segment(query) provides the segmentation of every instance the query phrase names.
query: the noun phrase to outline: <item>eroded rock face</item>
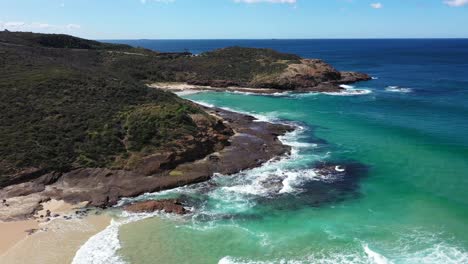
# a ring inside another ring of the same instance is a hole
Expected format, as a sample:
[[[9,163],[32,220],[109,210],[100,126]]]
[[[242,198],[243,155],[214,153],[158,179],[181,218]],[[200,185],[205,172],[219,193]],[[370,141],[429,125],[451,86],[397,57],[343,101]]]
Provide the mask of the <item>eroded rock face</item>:
[[[367,74],[352,72],[340,72],[330,65],[321,60],[315,59],[303,59],[300,64],[290,64],[286,70],[276,78],[269,80],[265,83],[259,83],[254,85],[260,86],[273,87],[279,89],[283,89],[300,90],[322,92],[338,92],[344,89],[338,86],[341,84],[352,83],[360,81],[370,80],[371,78]]]
[[[182,137],[175,142],[173,148],[166,151],[161,151],[141,158],[140,162],[136,167],[131,169],[136,172],[143,175],[148,176],[174,169],[178,165],[187,162],[191,162],[203,158],[209,154],[220,150],[229,144],[229,139],[233,134],[232,129],[227,126],[225,126],[221,120],[214,117],[202,114],[191,114],[192,121],[198,126],[199,131],[193,135]]]
[[[167,213],[170,213],[182,215],[189,212],[183,206],[181,201],[176,199],[169,199],[167,200],[151,201],[147,201],[135,203],[124,207],[124,210],[135,213],[146,213],[159,211],[163,211]]]

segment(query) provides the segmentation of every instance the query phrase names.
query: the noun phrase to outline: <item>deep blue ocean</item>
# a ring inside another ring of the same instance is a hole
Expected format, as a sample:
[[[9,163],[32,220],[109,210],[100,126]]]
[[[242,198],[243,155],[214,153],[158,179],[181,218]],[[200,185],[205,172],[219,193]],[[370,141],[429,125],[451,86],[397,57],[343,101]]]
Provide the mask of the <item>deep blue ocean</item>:
[[[431,131],[424,131],[431,133],[443,133],[451,139],[468,146],[468,97],[468,39],[350,39],[346,40],[113,40],[112,42],[127,44],[164,52],[172,52],[189,51],[196,54],[216,49],[232,46],[263,48],[269,48],[283,52],[296,54],[306,58],[317,58],[325,60],[339,70],[346,71],[358,71],[367,73],[377,78],[368,84],[372,89],[380,92],[393,86],[411,89],[411,95],[397,93],[384,93],[386,99],[379,102],[378,106],[384,113],[386,108],[390,108],[394,111],[400,109],[399,115],[392,117],[392,122],[408,125],[414,122],[424,126],[425,121],[418,118],[414,119],[412,113],[431,119],[437,119],[441,127],[431,127]],[[450,115],[455,115],[465,121],[458,124],[453,124]],[[441,112],[446,109],[449,116],[443,116]],[[430,122],[426,122],[429,126],[434,125]],[[457,138],[453,138],[454,134],[458,134]]]
[[[322,59],[340,70],[365,72],[374,77],[371,81],[354,84],[346,89],[365,91],[347,96],[328,94],[283,94],[272,96],[206,92],[182,96],[193,101],[251,114],[264,120],[294,124],[299,128],[281,139],[293,147],[293,154],[255,169],[230,176],[216,176],[211,182],[143,196],[137,199],[156,199],[181,196],[195,202],[193,215],[183,218],[161,215],[139,221],[125,220],[108,228],[101,236],[119,236],[109,247],[111,255],[101,254],[101,260],[113,260],[125,263],[377,263],[413,264],[420,263],[468,263],[468,39],[392,39],[364,40],[117,40],[111,41],[165,52],[186,51],[199,53],[229,46],[268,48],[305,57]],[[342,164],[349,169],[343,178],[322,178],[314,170],[314,165],[325,162]],[[261,183],[272,177],[281,180],[282,190],[271,194]],[[78,254],[83,259],[97,246],[90,240]],[[217,186],[208,191],[206,186]]]

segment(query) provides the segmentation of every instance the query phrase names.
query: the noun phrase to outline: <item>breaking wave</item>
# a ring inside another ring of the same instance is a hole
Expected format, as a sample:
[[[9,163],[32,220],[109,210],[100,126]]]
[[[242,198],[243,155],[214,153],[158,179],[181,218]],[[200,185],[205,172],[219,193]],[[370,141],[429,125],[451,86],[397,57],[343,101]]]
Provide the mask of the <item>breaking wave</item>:
[[[219,260],[218,264],[307,264],[311,263],[318,264],[333,264],[337,263],[342,264],[394,264],[398,263],[405,264],[434,264],[438,263],[457,264],[464,264],[468,263],[468,253],[460,248],[443,243],[430,246],[425,249],[413,252],[409,252],[405,245],[399,245],[391,259],[372,249],[367,245],[362,245],[362,249],[352,250],[344,250],[329,252],[320,252],[314,253],[302,258],[292,259],[279,259],[264,261],[253,260],[238,258],[227,256]]]
[[[79,249],[76,253],[71,264],[127,264],[117,252],[121,249],[121,244],[119,238],[119,230],[121,226],[156,216],[169,217],[176,217],[178,216],[166,214],[161,212],[147,213],[130,213],[123,211],[117,219],[112,219],[110,225],[105,228],[104,230],[93,236],[84,244]]]
[[[367,245],[363,245],[361,250],[353,252],[345,252],[345,250],[329,252],[318,252],[302,258],[292,259],[280,259],[265,261],[259,261],[249,260],[227,256],[219,260],[218,264],[307,264],[311,263],[318,264],[384,264],[393,264],[384,256],[372,250]]]
[[[385,88],[385,91],[389,92],[400,93],[410,93],[414,91],[410,88],[405,88],[397,86],[389,86]]]

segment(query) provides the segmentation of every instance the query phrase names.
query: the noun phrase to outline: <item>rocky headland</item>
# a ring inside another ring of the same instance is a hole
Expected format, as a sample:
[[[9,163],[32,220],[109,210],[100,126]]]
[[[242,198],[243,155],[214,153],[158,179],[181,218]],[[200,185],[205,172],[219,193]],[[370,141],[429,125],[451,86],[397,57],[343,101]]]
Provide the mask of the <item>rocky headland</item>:
[[[203,80],[193,79],[189,79],[185,82],[157,82],[148,84],[148,87],[164,89],[169,91],[176,92],[191,90],[192,91],[241,92],[261,94],[268,94],[281,93],[287,91],[299,93],[310,92],[317,92],[338,93],[347,91],[341,87],[342,84],[350,84],[358,82],[371,80],[371,77],[367,74],[355,72],[341,72],[337,70],[330,65],[321,60],[315,59],[298,59],[297,61],[287,62],[278,62],[278,64],[283,64],[284,68],[272,74],[259,74],[254,76],[250,79],[244,81],[228,79],[229,80],[211,79]]]
[[[175,152],[159,153],[145,157],[141,163],[131,170],[100,168],[82,168],[63,173],[53,172],[45,174],[33,180],[8,186],[0,190],[0,199],[4,201],[0,206],[0,220],[15,220],[28,218],[42,208],[40,204],[51,199],[62,200],[73,204],[86,202],[88,206],[105,208],[116,204],[122,197],[134,197],[144,193],[164,190],[208,180],[216,173],[229,175],[247,169],[256,167],[274,158],[290,152],[290,148],[279,141],[278,136],[293,130],[291,126],[261,122],[250,116],[215,108],[204,108],[207,112],[216,117],[222,127],[222,133],[216,132],[209,136],[196,138],[191,138],[184,142],[185,149]],[[214,136],[223,143],[212,149],[197,144],[208,142],[209,147],[214,144],[210,142]],[[165,203],[142,208],[162,209],[171,208],[170,203]],[[144,209],[133,209],[129,207],[129,211],[139,211]]]
[[[43,204],[52,199],[75,203],[86,202],[88,206],[103,207],[113,206],[123,197],[134,197],[143,193],[163,190],[208,180],[216,173],[231,174],[260,165],[289,151],[289,147],[282,144],[277,137],[293,130],[290,126],[260,122],[252,117],[219,109],[202,107],[165,91],[164,83],[180,83],[182,87],[259,93],[294,92],[342,92],[340,85],[371,79],[367,74],[339,71],[323,61],[315,59],[305,59],[293,54],[280,53],[270,49],[231,47],[195,55],[190,53],[164,53],[123,45],[109,44],[62,35],[2,31],[0,35],[0,73],[3,78],[0,86],[0,122],[0,220],[12,220],[28,218],[41,209]]]

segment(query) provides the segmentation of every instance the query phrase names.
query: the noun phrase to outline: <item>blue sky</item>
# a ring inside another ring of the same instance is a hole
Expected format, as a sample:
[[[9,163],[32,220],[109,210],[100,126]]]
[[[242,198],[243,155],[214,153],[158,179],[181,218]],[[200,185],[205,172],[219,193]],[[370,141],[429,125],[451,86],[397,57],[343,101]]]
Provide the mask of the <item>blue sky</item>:
[[[0,0],[0,29],[23,31],[66,33],[94,39],[213,39],[236,38],[381,38],[468,37],[468,0]]]

